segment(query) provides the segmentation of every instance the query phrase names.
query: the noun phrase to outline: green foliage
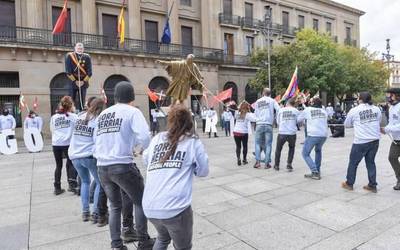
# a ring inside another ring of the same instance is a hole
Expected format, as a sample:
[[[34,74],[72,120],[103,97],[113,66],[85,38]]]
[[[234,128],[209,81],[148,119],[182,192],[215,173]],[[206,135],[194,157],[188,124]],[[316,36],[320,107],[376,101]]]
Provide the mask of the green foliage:
[[[366,89],[373,94],[379,94],[385,86],[389,73],[382,63],[382,62],[374,60],[375,56],[366,50],[347,46],[339,45],[333,42],[330,36],[319,34],[313,30],[305,29],[298,33],[295,41],[289,45],[274,47],[271,54],[271,78],[273,91],[276,95],[281,94],[285,91],[296,66],[297,65],[299,69],[298,73],[299,87],[302,90],[308,90],[313,94],[322,91],[327,91],[328,94],[336,96],[339,100],[343,100],[346,94],[350,95]],[[266,65],[267,59],[267,53],[266,49],[259,49],[252,56],[252,64],[260,66],[260,68],[255,76],[250,83],[253,88],[259,90],[268,85],[268,73]]]

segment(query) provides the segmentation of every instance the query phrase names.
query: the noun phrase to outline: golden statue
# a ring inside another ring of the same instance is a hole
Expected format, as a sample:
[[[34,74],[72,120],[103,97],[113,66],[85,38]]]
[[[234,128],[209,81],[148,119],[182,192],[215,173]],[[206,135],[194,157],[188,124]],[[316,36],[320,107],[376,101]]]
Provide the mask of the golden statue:
[[[167,61],[157,60],[157,62],[161,64],[166,65],[166,70],[171,77],[172,81],[167,91],[167,96],[171,96],[173,99],[173,104],[178,103],[183,103],[187,99],[190,89],[203,90],[203,84],[202,82],[203,78],[200,73],[200,71],[196,64],[193,62],[194,54],[189,54],[186,60],[171,61]]]

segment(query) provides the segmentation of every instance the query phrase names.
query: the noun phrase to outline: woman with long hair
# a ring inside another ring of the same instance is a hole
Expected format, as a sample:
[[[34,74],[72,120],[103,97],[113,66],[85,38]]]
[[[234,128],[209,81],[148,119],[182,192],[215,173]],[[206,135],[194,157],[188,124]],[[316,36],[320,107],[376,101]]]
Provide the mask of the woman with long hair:
[[[77,174],[68,156],[68,150],[75,122],[77,118],[77,115],[73,113],[75,109],[71,96],[64,96],[61,100],[59,104],[58,108],[55,114],[51,117],[50,124],[50,128],[52,135],[52,139],[53,153],[55,158],[56,164],[54,184],[54,194],[57,195],[61,194],[65,192],[65,190],[61,188],[61,177],[63,162],[63,156],[67,157],[66,167],[68,182],[69,186],[68,191],[75,193],[77,184],[76,180]]]
[[[80,190],[82,206],[82,219],[84,222],[89,221],[90,217],[89,194],[91,175],[96,183],[93,202],[93,217],[97,219],[98,209],[98,200],[100,189],[100,183],[97,171],[96,160],[94,156],[95,150],[95,136],[94,132],[97,125],[97,118],[103,110],[105,106],[103,99],[99,98],[95,98],[87,105],[88,107],[87,111],[79,114],[74,128],[70,146],[68,152],[70,158],[81,179],[81,188]]]
[[[242,166],[241,155],[241,149],[243,146],[243,163],[244,165],[248,164],[247,158],[248,144],[248,132],[251,127],[251,122],[255,122],[255,117],[250,111],[250,104],[244,100],[240,105],[237,113],[235,119],[236,122],[233,131],[234,138],[236,145],[236,150],[237,162],[238,166]]]
[[[193,213],[191,208],[193,175],[203,177],[208,175],[208,158],[203,145],[199,139],[192,133],[193,123],[190,111],[185,107],[181,105],[176,105],[171,108],[168,117],[168,131],[160,133],[153,138],[150,145],[144,153],[144,161],[147,166],[147,176],[143,199],[143,208],[145,214],[153,224],[158,232],[158,236],[153,249],[167,249],[172,238],[175,249],[191,249],[192,245],[193,221]]]

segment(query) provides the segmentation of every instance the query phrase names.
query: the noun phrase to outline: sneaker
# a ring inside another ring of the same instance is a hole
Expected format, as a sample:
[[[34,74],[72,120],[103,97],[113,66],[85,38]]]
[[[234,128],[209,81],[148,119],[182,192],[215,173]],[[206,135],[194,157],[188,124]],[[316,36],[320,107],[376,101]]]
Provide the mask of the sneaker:
[[[153,248],[154,243],[155,245],[155,239],[153,238],[148,238],[147,240],[143,241],[139,241],[138,245],[137,250],[152,250]]]
[[[71,185],[70,184],[67,190],[69,192],[75,193],[76,192],[76,188]]]
[[[311,174],[305,174],[304,177],[307,178],[313,179],[315,180],[319,180],[321,179],[320,174],[316,172],[312,172]]]
[[[125,244],[126,243],[137,241],[139,240],[139,238],[136,231],[133,227],[124,227],[123,229],[122,227],[121,238],[123,240]]]
[[[103,227],[107,225],[108,223],[108,216],[106,215],[102,216],[98,216],[97,223],[97,227]]]
[[[394,190],[399,191],[400,191],[400,181],[398,182],[397,182],[396,186],[393,187]]]
[[[272,168],[272,167],[269,163],[265,165],[264,169],[268,169]]]
[[[93,213],[91,216],[90,221],[91,219],[92,224],[97,224],[98,222],[99,217],[97,213]]]
[[[114,248],[110,248],[113,250],[128,250],[128,248],[124,245],[120,246],[122,247]]]
[[[369,191],[373,193],[377,193],[377,188],[376,187],[372,187],[368,185],[367,185],[363,187],[363,189]]]
[[[242,163],[240,159],[237,160],[237,165],[240,166],[242,165]]]
[[[84,222],[88,222],[89,221],[91,217],[90,212],[83,212],[82,215],[82,221]]]
[[[55,188],[54,191],[54,195],[59,195],[65,192],[65,190],[60,188]]]
[[[260,162],[256,162],[254,166],[254,168],[259,169],[261,169],[261,166]]]
[[[247,165],[248,163],[248,162],[245,158],[243,161],[243,165]]]
[[[353,186],[348,185],[347,182],[342,182],[341,186],[343,187],[341,188],[351,191],[353,191]]]
[[[281,170],[280,169],[279,166],[275,165],[274,166],[273,168],[277,171]]]
[[[287,165],[287,168],[288,172],[292,172],[293,170],[293,169],[292,165]]]

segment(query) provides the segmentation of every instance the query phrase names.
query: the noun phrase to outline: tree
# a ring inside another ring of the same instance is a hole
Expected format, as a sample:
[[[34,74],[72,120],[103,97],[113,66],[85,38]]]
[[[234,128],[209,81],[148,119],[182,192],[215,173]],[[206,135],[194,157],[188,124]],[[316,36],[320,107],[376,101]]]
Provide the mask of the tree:
[[[274,47],[271,56],[271,76],[273,92],[277,95],[282,93],[286,90],[296,65],[299,69],[298,74],[299,84],[300,90],[308,90],[313,94],[325,90],[328,94],[337,97],[341,102],[348,95],[364,90],[368,90],[373,94],[379,93],[384,86],[388,75],[387,71],[381,62],[374,60],[375,55],[370,53],[365,49],[361,49],[339,45],[333,42],[330,36],[317,33],[313,30],[306,29],[297,33],[296,40],[289,45]],[[267,61],[267,54],[265,49],[259,49],[253,55],[251,60],[252,64],[261,66],[256,75],[250,82],[251,86],[255,89],[259,90],[266,86],[268,75],[266,67],[264,66]]]

